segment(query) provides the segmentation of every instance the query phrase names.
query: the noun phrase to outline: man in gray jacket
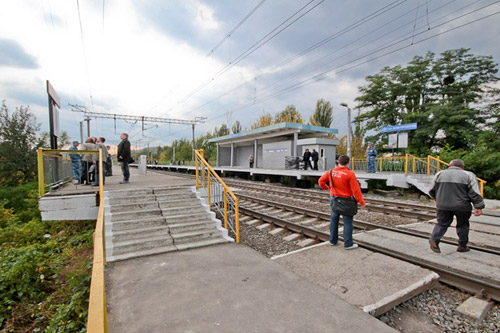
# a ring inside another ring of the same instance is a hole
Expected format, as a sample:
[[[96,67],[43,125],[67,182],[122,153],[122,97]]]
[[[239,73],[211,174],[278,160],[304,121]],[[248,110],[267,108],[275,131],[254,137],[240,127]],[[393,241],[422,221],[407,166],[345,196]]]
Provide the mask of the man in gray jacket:
[[[455,159],[451,161],[448,169],[441,171],[435,175],[433,187],[429,192],[429,195],[436,200],[437,214],[437,223],[434,228],[431,237],[429,241],[431,250],[440,254],[439,242],[444,235],[451,224],[455,215],[457,221],[456,230],[459,238],[457,252],[466,252],[470,250],[467,246],[469,230],[469,219],[472,213],[471,203],[473,204],[475,217],[481,215],[485,206],[484,201],[480,193],[476,177],[472,172],[464,170],[464,161],[459,159]]]

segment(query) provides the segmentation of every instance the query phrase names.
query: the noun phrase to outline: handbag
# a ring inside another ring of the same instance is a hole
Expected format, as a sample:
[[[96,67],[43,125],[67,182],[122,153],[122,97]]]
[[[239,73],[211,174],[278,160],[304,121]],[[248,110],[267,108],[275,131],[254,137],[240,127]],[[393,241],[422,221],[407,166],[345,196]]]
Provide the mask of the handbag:
[[[131,157],[128,162],[128,164],[134,164],[135,162],[135,160]]]
[[[358,204],[354,197],[347,198],[341,197],[333,197],[334,199],[332,203],[331,209],[336,213],[342,215],[349,216],[353,216],[357,214],[358,210]],[[332,171],[330,168],[330,187],[333,188],[333,180]]]

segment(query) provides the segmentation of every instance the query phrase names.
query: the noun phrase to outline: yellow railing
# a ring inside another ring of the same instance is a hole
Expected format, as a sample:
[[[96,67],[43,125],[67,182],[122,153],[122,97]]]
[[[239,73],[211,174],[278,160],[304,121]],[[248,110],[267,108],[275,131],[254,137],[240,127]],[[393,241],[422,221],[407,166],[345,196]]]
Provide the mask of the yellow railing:
[[[107,332],[107,314],[105,288],[104,270],[105,260],[105,243],[104,220],[104,194],[103,177],[102,150],[97,151],[53,150],[48,150],[38,149],[38,167],[39,197],[45,196],[44,167],[44,155],[50,156],[56,158],[62,158],[61,153],[94,154],[99,153],[99,207],[94,236],[94,246],[93,261],[88,310],[87,332],[94,332],[98,333]]]
[[[208,202],[209,205],[214,207],[224,218],[224,226],[226,229],[231,228],[236,237],[236,242],[240,243],[239,212],[239,200],[204,158],[202,149],[200,150],[195,150],[196,182],[197,189],[202,188],[207,188]],[[223,193],[221,190],[222,187]]]

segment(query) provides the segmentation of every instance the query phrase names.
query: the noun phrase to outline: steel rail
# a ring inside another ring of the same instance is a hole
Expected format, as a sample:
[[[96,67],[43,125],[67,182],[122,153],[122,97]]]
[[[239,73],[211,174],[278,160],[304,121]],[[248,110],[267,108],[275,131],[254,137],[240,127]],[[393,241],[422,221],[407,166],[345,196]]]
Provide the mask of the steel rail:
[[[241,198],[245,200],[259,203],[264,205],[276,207],[308,216],[319,218],[323,220],[330,221],[330,213],[321,212],[282,203],[274,201],[247,196],[248,195],[236,194]],[[381,229],[421,238],[428,238],[429,234],[421,232],[405,229],[386,226],[370,222],[354,219],[353,222],[353,226],[359,229],[372,230],[377,229]],[[469,248],[475,250],[500,256],[500,249],[486,248],[473,245],[468,245]],[[447,244],[456,245],[456,241],[450,241],[442,238],[441,242]],[[248,211],[252,210],[249,208],[244,208]]]
[[[450,285],[475,293],[485,293],[490,297],[496,301],[500,301],[500,285],[486,281],[477,278],[453,271],[447,269],[429,262],[424,261],[418,258],[412,257],[398,253],[392,252],[389,250],[360,241],[356,240],[356,242],[359,246],[368,250],[390,256],[403,261],[408,262],[433,271],[439,274],[441,281]],[[240,211],[244,214],[255,217],[272,224],[303,235],[322,241],[329,241],[329,233],[288,221],[282,218],[272,216],[241,206]],[[339,236],[342,241],[343,239]]]

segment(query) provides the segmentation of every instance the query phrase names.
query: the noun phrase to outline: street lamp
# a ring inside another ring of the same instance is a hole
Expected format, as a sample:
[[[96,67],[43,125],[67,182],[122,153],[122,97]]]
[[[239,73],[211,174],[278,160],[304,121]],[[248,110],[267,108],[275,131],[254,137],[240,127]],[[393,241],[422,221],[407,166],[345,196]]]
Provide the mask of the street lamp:
[[[340,103],[340,106],[346,107],[348,111],[348,126],[347,145],[347,156],[348,156],[350,161],[349,164],[351,164],[351,141],[351,108],[349,108],[347,103]]]

